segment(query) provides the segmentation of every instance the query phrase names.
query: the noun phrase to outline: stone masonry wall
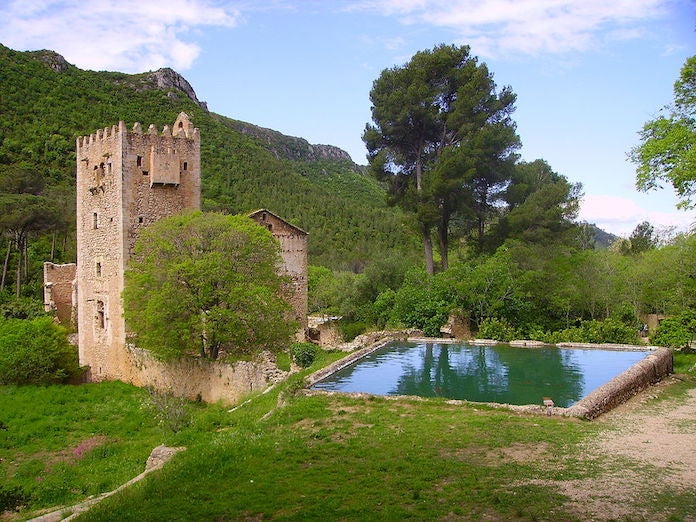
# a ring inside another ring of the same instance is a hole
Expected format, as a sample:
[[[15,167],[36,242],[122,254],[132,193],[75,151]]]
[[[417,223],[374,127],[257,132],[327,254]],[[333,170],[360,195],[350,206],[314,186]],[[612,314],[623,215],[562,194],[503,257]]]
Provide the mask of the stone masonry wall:
[[[173,132],[167,125],[161,133],[152,125],[145,134],[138,122],[127,132],[124,122],[77,139],[77,236],[78,254],[77,283],[80,294],[78,301],[78,331],[80,364],[90,366],[89,380],[116,379],[128,380],[130,361],[125,347],[127,330],[122,314],[121,295],[124,285],[124,272],[141,228],[184,209],[200,209],[200,135],[183,112],[175,122]]]
[[[47,261],[44,265],[44,305],[47,312],[54,311],[59,322],[64,325],[76,327],[76,310],[73,304],[76,300],[75,292],[76,288],[75,280],[76,274],[76,264],[72,263],[68,264],[55,264]]]
[[[226,404],[234,404],[249,393],[261,391],[284,378],[286,373],[278,369],[271,359],[256,361],[242,361],[232,364],[195,358],[184,358],[170,362],[159,361],[146,351],[130,345],[126,349],[129,362],[125,380],[137,386],[149,386],[161,392],[169,393],[192,400],[202,400],[206,402],[222,402]]]
[[[267,210],[259,210],[250,215],[259,225],[267,227],[279,243],[283,265],[280,271],[290,276],[293,288],[290,301],[294,312],[294,317],[300,324],[297,338],[304,341],[304,333],[307,328],[308,298],[307,289],[307,256],[308,234],[302,230],[290,224]]]

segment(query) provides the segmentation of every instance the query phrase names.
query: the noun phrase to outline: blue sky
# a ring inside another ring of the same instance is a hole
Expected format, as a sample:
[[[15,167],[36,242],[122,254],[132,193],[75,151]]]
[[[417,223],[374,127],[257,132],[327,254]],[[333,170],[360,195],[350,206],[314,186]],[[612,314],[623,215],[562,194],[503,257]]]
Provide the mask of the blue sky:
[[[646,194],[635,191],[635,167],[626,160],[626,153],[637,144],[640,127],[672,99],[672,87],[686,58],[696,53],[696,2],[690,0],[402,0],[4,0],[0,4],[0,43],[17,50],[54,49],[79,68],[139,72],[170,66],[183,74],[213,112],[273,129],[317,143],[336,145],[348,151],[357,163],[366,163],[361,135],[370,117],[369,90],[383,69],[403,64],[416,52],[442,43],[471,45],[471,52],[487,64],[498,86],[509,85],[518,96],[515,117],[523,146],[519,153],[525,161],[542,158],[572,182],[582,182],[585,194],[580,217],[616,234],[628,235],[638,222],[648,220],[658,228],[675,225],[683,230],[696,220],[694,211],[677,211],[671,188]]]

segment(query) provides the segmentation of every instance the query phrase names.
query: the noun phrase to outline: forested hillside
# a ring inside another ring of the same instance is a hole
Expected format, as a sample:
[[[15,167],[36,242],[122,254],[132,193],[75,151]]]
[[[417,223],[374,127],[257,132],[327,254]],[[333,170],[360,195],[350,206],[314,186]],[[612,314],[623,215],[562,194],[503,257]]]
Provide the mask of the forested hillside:
[[[50,223],[36,223],[31,234],[51,232],[54,239],[51,246],[44,245],[42,254],[57,261],[74,261],[74,202],[75,138],[123,120],[129,128],[136,121],[161,127],[173,122],[180,111],[187,112],[202,134],[202,178],[204,209],[241,214],[264,206],[310,232],[310,263],[338,269],[360,270],[371,261],[389,252],[402,256],[417,258],[418,250],[406,218],[398,209],[387,206],[383,188],[353,163],[347,153],[331,146],[312,146],[306,141],[209,112],[184,79],[170,69],[134,75],[80,70],[52,51],[17,52],[0,45],[0,193],[27,193],[40,198],[50,207]],[[27,252],[41,247],[34,242],[28,241]],[[18,210],[22,203],[8,206],[6,213]],[[3,227],[6,231],[10,225],[5,218]],[[39,262],[38,252],[31,260]]]

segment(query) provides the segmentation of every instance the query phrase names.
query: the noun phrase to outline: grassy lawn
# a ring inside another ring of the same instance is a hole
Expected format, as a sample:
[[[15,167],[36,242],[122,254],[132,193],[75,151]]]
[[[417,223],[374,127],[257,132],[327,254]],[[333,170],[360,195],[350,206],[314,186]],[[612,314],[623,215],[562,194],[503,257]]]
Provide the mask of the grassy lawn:
[[[0,431],[0,474],[6,489],[16,487],[30,497],[23,515],[34,509],[76,502],[89,495],[112,489],[141,472],[150,450],[161,443],[188,446],[160,471],[88,511],[80,520],[351,520],[436,519],[455,520],[578,520],[565,506],[566,499],[553,484],[563,480],[591,480],[602,471],[598,462],[582,452],[583,443],[601,430],[597,423],[551,417],[524,416],[473,405],[452,405],[443,400],[409,400],[293,395],[299,377],[293,377],[289,382],[231,412],[216,405],[188,404],[188,414],[177,426],[176,408],[160,407],[169,423],[161,424],[146,391],[118,383],[66,387],[32,388],[0,388],[0,419],[6,428]],[[690,499],[671,499],[678,504]],[[692,377],[685,386],[694,387]]]

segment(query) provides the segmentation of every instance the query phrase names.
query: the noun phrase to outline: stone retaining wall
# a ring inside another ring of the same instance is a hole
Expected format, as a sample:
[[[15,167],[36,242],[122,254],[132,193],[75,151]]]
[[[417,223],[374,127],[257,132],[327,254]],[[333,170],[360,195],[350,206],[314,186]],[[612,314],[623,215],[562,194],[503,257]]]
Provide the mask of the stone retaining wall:
[[[658,348],[652,353],[607,383],[601,386],[589,394],[574,405],[567,409],[569,415],[589,419],[595,418],[621,404],[640,391],[659,381],[673,371],[673,358],[672,351],[666,348]]]
[[[344,351],[354,350],[358,347],[363,346],[345,357],[314,373],[306,377],[305,381],[308,387],[313,385],[328,376],[346,367],[365,356],[380,348],[389,342],[396,340],[406,340],[409,334],[405,332],[382,331],[378,332],[373,332],[356,337],[356,339],[350,343],[346,343],[338,348]]]
[[[192,357],[179,359],[169,362],[160,361],[145,350],[129,345],[126,350],[129,358],[129,373],[122,379],[137,386],[148,386],[158,391],[193,400],[202,400],[206,402],[222,402],[229,405],[237,402],[249,393],[262,391],[271,385],[285,378],[288,373],[278,369],[270,355],[257,361],[240,361],[230,364],[218,361],[212,361]]]

